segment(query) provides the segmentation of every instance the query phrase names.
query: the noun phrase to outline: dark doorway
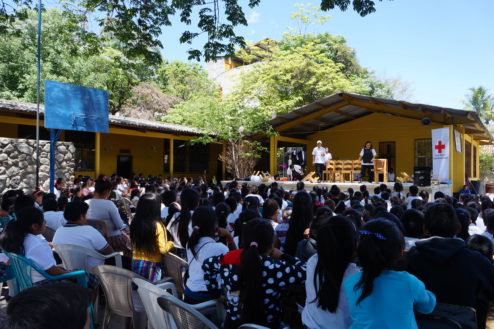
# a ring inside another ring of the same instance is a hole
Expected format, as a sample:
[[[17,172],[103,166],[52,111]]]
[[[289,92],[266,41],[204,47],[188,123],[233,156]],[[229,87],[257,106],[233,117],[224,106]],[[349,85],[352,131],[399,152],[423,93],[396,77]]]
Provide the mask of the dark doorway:
[[[127,178],[130,178],[132,174],[132,156],[124,155],[126,156],[117,156],[117,175]]]
[[[379,142],[379,149],[378,158],[383,159],[387,159],[388,165],[388,171],[391,167],[395,173],[396,171],[396,148],[394,140],[389,142]],[[382,174],[380,174],[379,181],[383,181],[382,178],[383,180]]]

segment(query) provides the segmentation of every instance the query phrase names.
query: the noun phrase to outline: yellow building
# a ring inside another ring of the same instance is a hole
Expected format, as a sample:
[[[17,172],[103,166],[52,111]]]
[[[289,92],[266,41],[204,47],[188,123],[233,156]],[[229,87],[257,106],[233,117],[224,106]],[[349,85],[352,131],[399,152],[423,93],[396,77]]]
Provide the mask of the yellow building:
[[[432,152],[431,129],[447,127],[450,131],[450,176],[453,186],[453,191],[460,189],[467,177],[473,181],[480,179],[479,158],[479,146],[493,143],[493,137],[475,112],[371,97],[341,92],[297,109],[288,113],[279,115],[270,122],[278,135],[270,138],[270,172],[277,175],[282,169],[280,162],[276,157],[279,146],[287,144],[305,146],[308,170],[313,170],[311,152],[318,139],[322,140],[323,146],[328,147],[334,159],[357,159],[365,141],[371,141],[378,157],[388,159],[388,167],[393,168],[396,173],[406,172],[411,175],[415,166],[425,166],[432,167]],[[461,145],[461,149],[456,149],[455,137]]]
[[[195,176],[204,176],[210,180],[213,176],[221,179],[224,173],[224,168],[217,158],[223,149],[222,144],[216,143],[205,145],[198,143],[191,145],[190,141],[201,135],[196,129],[180,125],[110,115],[110,122],[109,133],[99,133],[68,131],[62,133],[60,140],[73,142],[76,147],[76,175],[86,175],[94,177],[100,174],[110,175],[114,173],[127,177],[133,173],[138,174],[168,177]],[[0,100],[0,137],[35,139],[36,123],[36,104],[31,104]],[[41,114],[40,133],[40,139],[49,141],[49,130],[44,128],[43,114]]]

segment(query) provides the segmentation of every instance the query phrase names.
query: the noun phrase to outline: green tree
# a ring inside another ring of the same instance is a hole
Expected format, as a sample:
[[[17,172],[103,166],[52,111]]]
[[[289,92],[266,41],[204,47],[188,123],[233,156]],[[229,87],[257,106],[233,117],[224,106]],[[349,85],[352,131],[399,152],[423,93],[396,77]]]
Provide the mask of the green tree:
[[[315,35],[309,34],[305,35],[286,33],[276,46],[271,48],[271,56],[264,56],[264,61],[256,64],[253,69],[243,74],[235,91],[228,97],[233,97],[238,102],[245,102],[255,107],[269,119],[273,114],[286,112],[332,94],[340,90],[381,97],[392,97],[392,92],[386,84],[374,77],[372,73],[361,67],[356,59],[354,51],[346,45],[344,38],[340,37],[334,37],[327,33]],[[246,53],[252,57],[252,52],[240,51],[239,57]]]
[[[206,71],[196,63],[192,64],[176,61],[169,62],[165,61],[157,70],[157,83],[164,93],[176,96],[185,101],[188,101],[194,98],[202,96],[213,96],[217,94],[218,87],[209,79]]]
[[[201,50],[192,48],[189,52],[189,58],[198,59],[202,57],[208,60],[215,59],[218,55],[233,54],[236,46],[241,46],[245,44],[243,37],[236,34],[235,27],[239,25],[247,25],[243,4],[238,0],[179,0],[169,1],[165,0],[147,1],[91,0],[73,0],[65,2],[68,11],[80,10],[82,12],[95,14],[93,19],[97,21],[105,31],[112,34],[122,44],[127,57],[139,56],[143,55],[150,61],[157,62],[161,60],[157,48],[161,48],[162,44],[158,39],[162,31],[162,27],[171,25],[171,16],[178,14],[182,23],[190,26],[193,20],[197,22],[197,31],[184,31],[180,40],[183,43],[189,43],[203,33],[207,35],[207,39]],[[0,0],[0,34],[6,30],[17,20],[22,20],[28,17],[26,10],[35,6],[38,1],[30,0]],[[375,2],[367,0],[352,0],[353,7],[356,12],[363,16],[375,11]],[[346,10],[350,4],[350,0],[321,0],[321,7],[324,11],[336,8]],[[251,8],[257,6],[261,0],[251,0],[244,2]]]
[[[49,10],[45,12],[42,55],[42,79],[47,79],[108,90],[110,94],[110,109],[112,113],[118,112],[132,94],[132,87],[137,85],[141,81],[151,80],[155,75],[156,68],[146,62],[142,56],[129,59],[120,49],[113,46],[107,36],[102,36],[86,31],[84,27],[85,18],[84,14],[75,14],[65,11]],[[29,11],[25,20],[14,22],[12,27],[0,38],[0,97],[6,99],[16,99],[28,102],[36,102],[36,58],[37,36],[37,17],[35,11]]]
[[[466,95],[467,99],[462,102],[465,104],[465,109],[475,111],[488,125],[491,120],[494,120],[494,95],[490,94],[488,90],[481,86],[476,88],[469,88],[470,94]]]

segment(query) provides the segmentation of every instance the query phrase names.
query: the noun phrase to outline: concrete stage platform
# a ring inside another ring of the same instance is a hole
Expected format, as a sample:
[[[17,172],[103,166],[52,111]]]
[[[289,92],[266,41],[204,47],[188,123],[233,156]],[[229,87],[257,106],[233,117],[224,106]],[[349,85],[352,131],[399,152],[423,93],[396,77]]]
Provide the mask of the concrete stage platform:
[[[316,183],[304,182],[306,191],[312,191],[314,187],[326,187],[330,189],[332,185],[337,185],[343,193],[349,188],[353,188],[355,192],[358,191],[361,185],[366,185],[368,191],[372,194],[375,187],[377,187],[382,183],[377,183],[361,182],[363,183],[355,182],[326,182]],[[443,192],[446,195],[453,195],[452,185],[446,184],[438,184],[429,186],[419,187],[419,190],[424,190],[428,192],[430,197],[430,201],[432,201],[433,194],[439,191]],[[275,181],[286,190],[295,190],[297,182],[295,181]],[[262,182],[242,181],[238,181],[238,183],[243,184],[245,183],[250,186],[258,186],[261,184],[269,185],[273,182]],[[412,183],[403,183],[404,193],[408,192],[409,187],[413,185]],[[388,189],[393,190],[394,182],[387,183]],[[220,182],[224,185],[233,181],[229,180]]]

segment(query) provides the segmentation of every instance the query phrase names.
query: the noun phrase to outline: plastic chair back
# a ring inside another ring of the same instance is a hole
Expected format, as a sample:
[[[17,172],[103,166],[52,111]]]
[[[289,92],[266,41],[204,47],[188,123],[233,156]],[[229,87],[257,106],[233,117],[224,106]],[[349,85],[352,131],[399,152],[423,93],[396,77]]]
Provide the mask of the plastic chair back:
[[[77,271],[56,276],[50,275],[28,259],[23,256],[3,251],[8,258],[9,256],[11,274],[14,276],[13,285],[15,295],[24,290],[33,286],[32,277],[31,278],[32,271],[35,271],[42,275],[46,279],[51,281],[77,277],[77,282],[84,287],[87,287],[87,279],[85,271]]]
[[[238,329],[268,329],[270,328],[260,325],[255,324],[247,323],[249,324],[244,324],[239,327]]]
[[[177,298],[173,296],[169,295],[164,295],[158,298],[158,304],[164,311],[169,313],[173,318],[178,328],[199,329],[217,329],[218,327],[198,311],[193,308],[189,305],[181,301]]]
[[[430,315],[441,318],[444,318],[455,321],[460,324],[463,329],[477,329],[477,318],[475,309],[471,307],[466,306],[449,304],[443,303],[437,303],[437,304],[434,310]]]
[[[109,236],[109,230],[105,219],[87,219],[87,225],[93,226],[96,230],[98,230],[107,240]]]
[[[161,286],[159,287],[145,280],[137,278],[131,280],[137,285],[138,289],[137,291],[140,297],[144,307],[148,320],[148,325],[149,329],[173,328],[174,324],[173,319],[170,314],[164,312],[157,302],[158,297],[165,295],[168,292]],[[176,293],[173,283],[168,283],[171,289]]]
[[[100,265],[95,267],[91,270],[99,279],[104,291],[106,297],[107,307],[109,308],[110,312],[125,317],[132,317],[134,310],[132,287],[132,278],[143,278],[136,274],[128,270],[108,265]]]
[[[176,285],[177,293],[180,298],[183,296],[184,288],[184,275],[188,267],[188,263],[183,259],[169,252],[164,255],[163,262],[165,271],[165,275],[171,277]]]
[[[457,322],[451,319],[435,316],[431,314],[421,314],[416,316],[417,325],[419,329],[462,329],[462,326]]]
[[[80,246],[76,245],[66,244],[56,244],[53,248],[57,254],[61,257],[64,267],[71,270],[79,269],[90,270],[88,263],[88,258],[91,257],[102,260],[103,261],[109,258],[116,257],[116,266],[122,268],[122,264],[121,255],[118,253],[114,253],[107,255],[101,254],[94,250]]]

